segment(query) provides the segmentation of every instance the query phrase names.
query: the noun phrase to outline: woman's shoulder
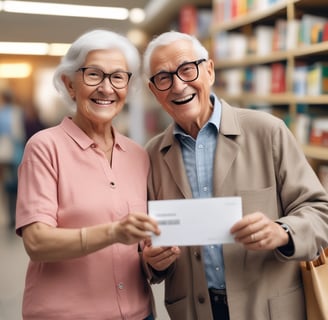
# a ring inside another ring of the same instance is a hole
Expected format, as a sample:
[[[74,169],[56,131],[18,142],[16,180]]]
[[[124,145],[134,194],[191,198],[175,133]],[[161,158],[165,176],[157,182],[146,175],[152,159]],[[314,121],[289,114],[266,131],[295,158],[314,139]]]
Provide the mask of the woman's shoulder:
[[[27,142],[27,144],[32,144],[47,143],[51,141],[56,140],[61,130],[59,129],[59,125],[56,125],[56,126],[45,128],[40,130],[32,135]]]

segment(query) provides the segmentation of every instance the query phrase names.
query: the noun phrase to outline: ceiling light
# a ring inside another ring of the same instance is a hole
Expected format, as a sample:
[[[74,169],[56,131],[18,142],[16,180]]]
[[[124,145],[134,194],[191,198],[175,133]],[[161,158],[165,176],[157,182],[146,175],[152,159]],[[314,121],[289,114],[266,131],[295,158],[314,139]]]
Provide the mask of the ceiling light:
[[[86,5],[63,4],[57,3],[38,2],[24,1],[12,1],[6,0],[2,2],[2,8],[4,11],[17,13],[34,14],[50,15],[67,16],[82,17],[104,19],[126,20],[129,16],[129,11],[127,8],[119,7],[90,6]]]
[[[71,45],[72,44],[62,43],[52,43],[48,45],[50,46],[49,47],[48,54],[52,56],[64,56],[68,50]]]
[[[0,54],[11,54],[38,55],[46,55],[48,51],[48,46],[50,46],[46,43],[18,42],[0,42]]]
[[[137,24],[143,22],[145,18],[145,13],[143,9],[138,8],[134,8],[130,10],[130,14],[129,15],[130,21]]]
[[[11,78],[25,78],[29,76],[30,76],[32,69],[31,65],[27,63],[1,63],[0,66],[0,78],[6,78],[4,79]]]
[[[144,47],[147,42],[147,36],[142,30],[136,29],[131,29],[127,32],[127,36],[130,41],[136,46],[139,48]]]
[[[65,43],[46,43],[38,42],[34,43],[28,42],[0,42],[0,54],[28,55],[42,55],[61,56],[65,55],[71,44]]]

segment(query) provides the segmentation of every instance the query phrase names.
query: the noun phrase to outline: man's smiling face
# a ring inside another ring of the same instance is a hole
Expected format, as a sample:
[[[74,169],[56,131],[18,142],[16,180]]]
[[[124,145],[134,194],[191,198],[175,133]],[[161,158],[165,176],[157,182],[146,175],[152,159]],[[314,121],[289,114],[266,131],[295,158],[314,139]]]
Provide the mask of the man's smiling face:
[[[197,79],[191,82],[184,82],[174,75],[172,87],[164,91],[159,91],[150,81],[149,87],[158,101],[162,106],[179,125],[190,134],[189,130],[192,130],[190,126],[202,127],[209,117],[212,111],[209,96],[214,80],[214,69],[212,60],[208,60],[198,65],[199,70],[199,74]],[[203,58],[196,55],[191,42],[187,40],[179,40],[164,46],[157,47],[152,54],[150,64],[151,75],[154,75],[162,71],[174,72],[181,64],[194,61]]]

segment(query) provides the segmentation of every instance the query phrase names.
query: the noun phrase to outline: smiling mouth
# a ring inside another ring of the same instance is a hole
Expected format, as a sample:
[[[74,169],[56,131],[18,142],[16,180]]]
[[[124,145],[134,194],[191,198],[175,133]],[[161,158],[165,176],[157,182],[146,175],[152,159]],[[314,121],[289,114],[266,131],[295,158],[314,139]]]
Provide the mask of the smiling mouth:
[[[192,101],[196,94],[193,94],[189,95],[181,99],[173,100],[172,101],[173,103],[177,105],[181,105],[189,103],[191,101]]]
[[[96,99],[92,99],[93,102],[99,105],[104,105],[104,106],[112,104],[114,101],[115,100],[104,100]]]

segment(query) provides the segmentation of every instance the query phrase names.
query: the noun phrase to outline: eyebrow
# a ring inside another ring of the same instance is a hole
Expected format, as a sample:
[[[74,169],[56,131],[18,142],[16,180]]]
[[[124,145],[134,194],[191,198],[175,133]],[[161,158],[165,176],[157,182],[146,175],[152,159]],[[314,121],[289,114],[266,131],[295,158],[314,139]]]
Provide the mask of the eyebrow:
[[[175,69],[175,71],[182,65],[186,63],[189,63],[195,60],[185,60],[185,61],[179,64],[178,65]],[[173,71],[163,70],[163,69],[155,73],[155,75],[163,72],[168,72],[166,73],[175,72]]]
[[[92,68],[100,70],[105,73],[108,73],[104,71],[100,66],[92,65],[87,65],[83,68]],[[127,70],[120,68],[119,68],[109,73],[117,72],[121,72],[120,71],[124,72],[128,72]]]

